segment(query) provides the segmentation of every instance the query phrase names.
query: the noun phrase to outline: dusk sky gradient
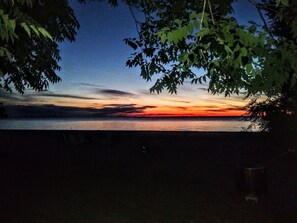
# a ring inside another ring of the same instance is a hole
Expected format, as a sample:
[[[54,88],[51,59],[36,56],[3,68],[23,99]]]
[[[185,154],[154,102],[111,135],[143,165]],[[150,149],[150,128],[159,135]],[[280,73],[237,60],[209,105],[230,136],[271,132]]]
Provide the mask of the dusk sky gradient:
[[[49,91],[41,92],[26,91],[24,96],[2,92],[3,103],[11,107],[6,110],[13,116],[17,117],[26,110],[36,111],[36,115],[32,114],[35,118],[40,113],[53,114],[64,111],[76,111],[83,116],[93,115],[104,116],[219,116],[238,116],[244,114],[243,107],[247,102],[240,96],[223,97],[225,95],[212,95],[207,92],[207,85],[192,85],[187,82],[184,86],[179,87],[177,94],[172,95],[166,92],[159,94],[150,94],[149,89],[154,83],[154,78],[152,82],[147,82],[139,76],[139,69],[126,67],[125,64],[127,59],[132,52],[131,48],[124,43],[124,38],[137,36],[135,24],[127,6],[123,5],[114,8],[105,3],[90,2],[85,5],[79,4],[77,0],[71,0],[70,2],[81,25],[74,43],[65,42],[60,45],[62,59],[60,63],[62,70],[57,74],[62,78],[62,82],[50,86]],[[256,9],[246,0],[239,0],[234,7],[235,11],[234,15],[240,23],[245,23],[250,20],[258,21],[261,25]]]

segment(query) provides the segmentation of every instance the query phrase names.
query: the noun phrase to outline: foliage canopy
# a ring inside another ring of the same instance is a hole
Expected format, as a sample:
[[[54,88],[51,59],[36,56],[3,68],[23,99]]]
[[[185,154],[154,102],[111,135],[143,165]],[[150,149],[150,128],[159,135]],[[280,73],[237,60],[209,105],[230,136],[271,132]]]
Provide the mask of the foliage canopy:
[[[8,91],[14,89],[21,93],[27,88],[40,91],[48,88],[49,83],[55,83],[61,80],[56,73],[60,68],[58,62],[60,59],[60,52],[57,44],[65,40],[74,41],[77,29],[79,28],[79,24],[72,10],[68,4],[68,0],[4,0],[0,2],[0,87]]]
[[[139,66],[141,69],[141,76],[148,81],[155,75],[161,74],[150,91],[160,92],[165,89],[172,93],[177,92],[177,86],[183,84],[186,79],[194,83],[209,82],[209,89],[211,93],[222,93],[226,95],[243,93],[248,96],[264,94],[269,97],[278,95],[281,91],[283,85],[290,79],[291,87],[296,83],[297,75],[296,45],[297,31],[297,5],[285,0],[267,1],[260,2],[250,1],[259,10],[259,15],[263,20],[263,24],[259,25],[252,21],[247,25],[239,24],[236,19],[230,16],[232,1],[206,1],[146,1],[145,5],[140,4],[134,7],[143,11],[145,15],[145,22],[136,21],[139,25],[139,38],[126,38],[126,43],[130,45],[135,51],[127,62],[128,67]],[[272,31],[275,22],[281,23],[292,36],[290,40]],[[196,69],[203,69],[206,73],[200,77],[195,73]],[[273,18],[262,16],[270,12],[275,12]]]
[[[287,79],[283,82],[279,93],[271,97],[267,97],[267,99],[263,101],[258,101],[256,96],[247,106],[248,113],[255,122],[259,124],[262,130],[268,131],[276,133],[281,133],[294,140],[295,142],[295,135],[297,131],[297,93],[296,70],[291,67],[295,64],[296,56],[292,51],[296,45],[297,28],[296,25],[296,9],[294,15],[292,11],[286,11],[280,12],[272,8],[273,9],[268,9],[266,14],[270,19],[270,32],[280,43],[279,51],[285,54],[289,52],[290,58],[285,58],[286,62],[283,66],[278,68],[283,70],[286,74]],[[293,2],[284,2],[288,5],[290,4],[296,8]],[[277,19],[283,13],[284,15],[280,17],[284,19]],[[279,57],[279,60],[284,60],[284,57]],[[283,47],[290,45],[291,47],[287,48]],[[259,115],[263,118],[258,119]]]

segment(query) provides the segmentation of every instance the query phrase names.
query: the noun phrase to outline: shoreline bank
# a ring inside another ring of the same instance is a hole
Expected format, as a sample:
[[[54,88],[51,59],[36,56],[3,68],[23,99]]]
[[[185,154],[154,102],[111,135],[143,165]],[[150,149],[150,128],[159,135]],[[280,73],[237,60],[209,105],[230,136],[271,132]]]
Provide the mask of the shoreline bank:
[[[178,152],[188,153],[193,155],[199,153],[211,153],[224,155],[223,153],[229,154],[239,152],[239,150],[243,153],[257,153],[258,156],[269,152],[277,151],[281,145],[272,141],[269,135],[265,133],[245,132],[217,132],[165,131],[110,131],[60,130],[0,130],[1,150],[10,153],[30,153],[30,152],[38,154],[42,157],[49,153],[53,155],[56,151],[58,156],[61,151],[80,151],[82,159],[85,153],[100,152],[106,151],[109,154],[121,152],[123,157],[127,158],[126,154],[130,154],[131,158],[138,153],[144,152],[142,148],[153,151],[160,151],[164,153],[173,152]]]

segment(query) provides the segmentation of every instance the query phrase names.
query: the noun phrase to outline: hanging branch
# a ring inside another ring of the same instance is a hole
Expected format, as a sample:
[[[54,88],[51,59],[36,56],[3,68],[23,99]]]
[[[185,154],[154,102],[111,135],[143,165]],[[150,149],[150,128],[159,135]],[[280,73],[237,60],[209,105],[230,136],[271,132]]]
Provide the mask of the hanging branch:
[[[200,32],[202,30],[203,26],[203,21],[205,13],[206,3],[207,0],[204,0],[203,4],[203,8],[202,13],[200,25]],[[203,60],[207,60],[206,59],[202,50],[201,48],[200,51],[199,49],[201,56],[202,54]],[[200,41],[202,37],[200,35],[199,40]]]
[[[210,0],[208,0],[208,5],[210,12],[213,24],[215,24],[214,16],[212,10],[211,4]]]
[[[205,12],[206,2],[207,0],[204,0],[203,4],[203,8],[202,13],[200,27],[200,31],[203,27],[202,26]]]
[[[263,23],[265,28],[267,31],[269,35],[273,41],[277,42],[274,36],[273,35],[273,34],[269,28],[269,27],[265,19],[261,10],[265,8],[264,7],[260,7],[263,5],[258,3],[254,0],[248,0],[249,2],[255,6]],[[267,8],[264,9],[268,10],[269,9],[270,11],[270,8],[265,7]],[[270,6],[273,6],[271,3]]]
[[[138,34],[140,34],[139,28],[138,25],[142,23],[141,22],[137,20],[137,19],[134,13],[131,5],[129,5],[129,9],[135,23],[136,29]]]

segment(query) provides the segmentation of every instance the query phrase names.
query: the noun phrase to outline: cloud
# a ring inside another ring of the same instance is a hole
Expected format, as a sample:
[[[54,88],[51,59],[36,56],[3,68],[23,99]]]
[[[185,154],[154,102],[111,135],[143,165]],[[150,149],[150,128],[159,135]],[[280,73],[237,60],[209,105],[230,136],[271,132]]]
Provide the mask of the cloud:
[[[209,92],[208,91],[208,88],[204,87],[199,87],[196,89],[200,90]]]
[[[108,107],[134,107],[138,105],[136,104],[120,104],[115,103],[111,104],[106,104],[103,106]]]
[[[100,89],[96,91],[98,92],[98,93],[106,95],[119,96],[132,96],[135,95],[129,92],[117,90],[111,89]]]
[[[188,107],[176,106],[172,108],[175,108],[179,110],[188,110],[189,108]]]
[[[34,96],[45,97],[49,97],[64,98],[78,99],[91,100],[97,99],[99,98],[87,97],[74,95],[66,94],[62,94],[46,93],[40,93],[38,94],[34,94]]]
[[[60,106],[49,104],[45,105],[8,105],[4,106],[9,118],[80,118],[87,117],[85,118],[106,117],[113,117],[128,116],[132,114],[139,114],[143,113],[145,109],[151,108],[155,108],[155,106],[138,106],[134,104],[110,104],[106,105],[102,108],[85,108],[65,106]]]
[[[183,103],[188,104],[192,102],[184,100],[179,100],[169,99],[167,101],[175,102],[179,103]]]
[[[7,92],[0,89],[1,100],[12,100],[17,99],[17,95],[13,93]]]
[[[17,104],[32,103],[36,103],[37,101],[41,101],[41,98],[45,97],[60,98],[74,99],[89,100],[99,100],[99,98],[91,97],[80,96],[76,95],[66,94],[55,94],[48,91],[46,92],[36,92],[26,93],[22,95],[17,93],[13,92],[12,93],[3,91],[0,90],[1,100],[3,102],[6,104]]]
[[[4,90],[0,88],[0,100],[6,104],[12,104],[16,102],[24,103],[25,102],[30,102],[34,100],[34,96],[33,98],[31,94],[26,94],[26,93],[22,95],[18,93],[13,92],[9,92],[5,91]]]
[[[237,111],[238,110],[243,111],[247,110],[243,107],[239,106],[231,106],[233,107],[228,107],[224,110],[229,111]]]
[[[139,90],[138,93],[142,95],[146,95],[144,96],[148,95],[150,96],[153,95],[162,95],[155,92],[150,92],[150,90]]]
[[[177,110],[188,110],[193,107],[190,106],[189,107],[187,106],[181,106],[167,105],[163,105],[162,108],[172,109]]]
[[[103,87],[101,85],[86,83],[74,83],[72,84],[83,86],[90,87],[94,87],[98,88],[99,87]]]
[[[101,113],[106,114],[110,116],[123,116],[134,113],[135,114],[143,113],[145,109],[154,108],[156,108],[156,106],[138,106],[134,104],[108,104],[110,105],[105,105],[103,109],[102,107],[100,110]]]
[[[240,106],[236,106],[224,107],[208,106],[206,110],[206,111],[211,112],[221,112],[236,111],[245,111],[245,108]]]
[[[205,105],[207,106],[203,105],[195,105],[197,106],[192,106],[192,108],[203,109],[207,108],[208,109],[218,109],[222,108],[222,107],[215,105]]]

